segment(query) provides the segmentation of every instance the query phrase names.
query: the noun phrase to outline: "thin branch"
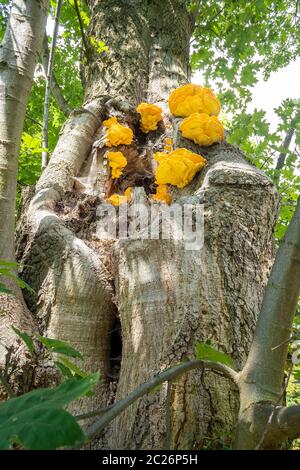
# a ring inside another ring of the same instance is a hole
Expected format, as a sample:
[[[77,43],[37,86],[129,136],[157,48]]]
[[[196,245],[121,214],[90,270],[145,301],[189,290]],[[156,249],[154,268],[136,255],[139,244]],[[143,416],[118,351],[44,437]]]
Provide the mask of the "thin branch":
[[[98,420],[85,430],[87,437],[91,438],[102,431],[110,422],[136,401],[164,382],[173,380],[185,373],[194,369],[199,368],[221,372],[226,377],[238,384],[238,378],[239,374],[226,365],[209,361],[193,360],[170,368],[164,371],[150,380],[149,382],[142,384],[124,398],[115,403],[113,407]]]
[[[56,79],[54,72],[52,72],[51,89],[52,94],[58,106],[63,113],[68,117],[73,110],[73,109],[68,103],[63,95],[62,91]],[[45,36],[44,43],[42,58],[42,67],[43,65],[45,79],[46,80],[49,61],[49,56],[48,43],[47,36]]]
[[[291,122],[290,128],[286,135],[282,144],[284,151],[280,153],[277,162],[275,170],[274,181],[277,186],[279,185],[280,181],[280,174],[285,164],[286,159],[289,148],[295,132],[297,123],[299,122],[300,118],[300,112],[298,112]]]
[[[113,404],[109,406],[100,408],[90,412],[84,414],[76,415],[73,417],[78,420],[82,420],[96,416],[102,415],[112,408]]]
[[[42,153],[42,171],[46,168],[48,161],[48,137],[49,115],[50,101],[51,85],[53,69],[55,49],[58,32],[59,24],[59,19],[63,0],[57,0],[56,10],[55,14],[53,34],[50,49],[50,54],[47,72],[46,80],[46,84],[44,106],[43,126],[42,131],[42,146],[45,149]]]
[[[80,29],[84,46],[84,47],[86,51],[87,55],[89,55],[90,49],[90,47],[87,41],[87,37],[85,33],[82,19],[79,7],[78,2],[77,0],[74,0],[74,5],[78,19]]]
[[[39,126],[40,127],[42,128],[43,127],[41,123],[35,119],[31,117],[31,116],[26,113],[26,115],[25,115],[27,119],[28,119]]]

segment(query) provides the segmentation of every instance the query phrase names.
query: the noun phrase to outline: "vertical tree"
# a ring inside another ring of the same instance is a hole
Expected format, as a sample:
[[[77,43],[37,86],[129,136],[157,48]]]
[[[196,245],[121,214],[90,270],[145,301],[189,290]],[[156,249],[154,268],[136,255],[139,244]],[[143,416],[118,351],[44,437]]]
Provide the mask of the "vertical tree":
[[[33,77],[35,68],[41,48],[44,35],[48,9],[48,1],[28,0],[29,1],[15,0],[11,7],[9,20],[3,40],[0,47],[0,217],[1,221],[0,234],[0,259],[11,262],[15,260],[14,234],[15,228],[15,211],[18,165],[18,155],[27,104],[33,81]],[[15,294],[14,298],[1,294],[0,315],[0,330],[3,341],[0,346],[1,354],[1,365],[3,361],[4,351],[2,344],[11,345],[14,339],[11,328],[11,323],[28,329],[33,328],[32,320],[24,303],[21,291],[13,281],[5,280],[9,287]]]

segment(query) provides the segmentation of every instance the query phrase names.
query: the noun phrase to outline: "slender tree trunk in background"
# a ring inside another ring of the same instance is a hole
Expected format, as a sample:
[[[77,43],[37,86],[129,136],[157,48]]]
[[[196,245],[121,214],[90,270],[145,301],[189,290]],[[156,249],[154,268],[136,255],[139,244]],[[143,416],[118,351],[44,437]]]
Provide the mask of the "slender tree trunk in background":
[[[48,0],[15,0],[12,4],[9,22],[0,49],[0,222],[0,259],[11,261],[15,259],[14,237],[16,192],[19,148],[27,104],[33,81],[34,70],[40,53],[45,32],[48,4]],[[3,344],[10,345],[13,341],[15,336],[11,328],[11,323],[23,329],[32,330],[33,323],[26,310],[20,290],[13,282],[5,281],[14,293],[16,297],[0,295],[0,335],[2,343],[0,347],[0,365],[2,362],[4,353]]]
[[[42,147],[47,150],[43,150],[42,155],[42,171],[45,169],[48,163],[48,139],[49,119],[50,105],[52,86],[55,51],[58,32],[59,26],[59,22],[62,5],[62,0],[58,0],[56,6],[53,32],[51,42],[49,55],[48,66],[46,72],[46,81],[44,103],[43,125],[42,130]],[[46,35],[44,39],[47,40]]]
[[[29,0],[31,1],[16,0],[12,6],[9,23],[2,43],[0,47],[0,76],[1,80],[0,87],[0,168],[0,217],[1,221],[0,236],[0,258],[10,260],[14,259],[14,224],[16,189],[18,161],[18,154],[28,98],[31,90],[35,68],[42,45],[45,29],[47,14],[48,1]]]
[[[161,148],[163,129],[144,137],[138,130],[137,118],[133,111],[138,102],[145,100],[158,103],[167,111],[166,100],[173,89],[189,81],[188,46],[192,32],[190,19],[183,0],[158,1],[152,0],[127,2],[90,0],[91,16],[91,36],[106,43],[110,51],[99,54],[92,52],[82,71],[85,89],[85,104],[82,109],[71,114],[62,132],[56,149],[36,188],[36,192],[23,215],[19,238],[18,255],[27,264],[22,275],[37,292],[37,297],[27,297],[27,302],[42,331],[50,336],[67,340],[83,353],[87,369],[101,371],[102,382],[92,403],[81,402],[77,411],[81,412],[124,396],[138,385],[163,369],[193,356],[196,341],[210,339],[214,346],[232,356],[239,368],[245,363],[273,256],[273,227],[276,220],[278,200],[273,184],[265,175],[247,162],[238,150],[225,143],[206,148],[192,147],[207,158],[208,163],[203,172],[185,189],[173,192],[173,202],[204,205],[204,245],[202,250],[188,251],[180,241],[138,240],[103,242],[97,236],[96,207],[103,202],[107,177],[103,160],[104,150],[99,149],[96,160],[92,144],[100,135],[102,119],[112,113],[124,119],[135,128],[136,140],[131,149],[137,152],[139,162],[146,153],[151,168],[153,151]],[[230,445],[238,410],[237,390],[226,379],[195,369],[172,383],[170,395],[170,432],[167,438],[172,449],[189,449],[209,445],[213,447]],[[118,449],[163,449],[166,441],[166,386],[142,399],[124,412],[98,440],[96,447]],[[178,130],[179,120],[174,120],[172,133],[175,147],[191,147],[191,141],[181,139]],[[121,321],[122,350],[112,330]],[[110,360],[111,354],[121,355],[120,371]],[[79,183],[89,191],[90,195],[75,190]],[[149,205],[149,200],[145,195],[144,204]]]

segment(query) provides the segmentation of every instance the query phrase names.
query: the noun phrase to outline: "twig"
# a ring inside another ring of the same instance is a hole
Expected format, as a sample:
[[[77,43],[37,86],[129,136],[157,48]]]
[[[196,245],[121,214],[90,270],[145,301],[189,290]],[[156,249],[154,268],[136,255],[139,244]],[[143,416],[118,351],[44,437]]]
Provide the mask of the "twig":
[[[170,368],[164,371],[150,380],[149,382],[142,384],[125,397],[114,404],[111,409],[106,412],[102,417],[85,430],[88,438],[91,438],[102,431],[108,424],[132,404],[140,398],[164,382],[171,381],[187,372],[197,368],[207,369],[220,372],[226,377],[230,379],[235,383],[238,384],[238,380],[239,374],[229,367],[223,364],[211,361],[193,360]]]
[[[46,80],[46,84],[44,106],[43,126],[42,131],[42,147],[47,150],[42,151],[42,171],[46,168],[48,161],[48,137],[49,115],[50,102],[51,90],[51,85],[53,70],[55,49],[58,32],[59,24],[59,19],[63,0],[57,0],[56,10],[55,14],[53,34],[50,49],[50,54],[47,72]]]
[[[272,350],[273,351],[277,349],[281,346],[285,344],[290,342],[292,339],[292,337],[289,338],[289,339],[283,342],[282,342],[279,344],[273,347]]]
[[[92,417],[104,414],[106,412],[114,406],[112,405],[109,406],[100,408],[90,412],[84,414],[76,415],[73,417],[78,420],[83,420]]]
[[[36,120],[26,113],[26,115],[25,115],[27,119],[28,119],[39,126],[40,127],[42,128],[43,126],[41,123]]]

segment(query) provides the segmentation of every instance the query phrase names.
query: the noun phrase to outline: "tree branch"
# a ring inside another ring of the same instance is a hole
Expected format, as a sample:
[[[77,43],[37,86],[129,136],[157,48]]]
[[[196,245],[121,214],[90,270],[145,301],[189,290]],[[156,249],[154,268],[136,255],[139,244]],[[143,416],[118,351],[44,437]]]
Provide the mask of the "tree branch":
[[[266,437],[269,431],[271,430],[273,422],[273,419],[276,414],[277,409],[280,404],[286,393],[287,389],[289,383],[293,368],[293,364],[291,364],[289,372],[287,377],[281,394],[277,401],[274,405],[273,409],[271,412],[268,420],[265,427],[260,440],[255,449],[255,450],[259,450],[262,447]]]
[[[276,401],[281,394],[287,352],[293,319],[300,291],[300,198],[299,196],[296,210],[292,220],[282,241],[276,257],[266,289],[253,340],[246,364],[241,374],[241,398],[252,402],[265,400]]]
[[[46,82],[45,98],[44,103],[44,112],[42,134],[42,147],[46,149],[42,153],[42,171],[46,168],[48,161],[48,135],[49,115],[50,101],[51,85],[53,69],[54,61],[54,56],[59,24],[59,19],[63,0],[57,0],[56,10],[55,14],[53,35],[50,48],[50,54],[47,71]]]
[[[77,0],[74,0],[74,5],[78,19],[80,29],[84,46],[85,49],[88,56],[89,56],[90,52],[90,47],[87,41],[87,38],[85,33],[83,24],[80,11]]]
[[[63,95],[62,91],[56,79],[54,72],[52,74],[51,87],[51,91],[54,98],[58,106],[63,113],[68,117],[73,110],[73,109],[68,103]],[[49,54],[47,36],[45,36],[42,58],[42,63],[45,76],[46,80],[49,61]]]
[[[286,160],[287,154],[287,152],[289,148],[294,135],[296,129],[296,125],[299,121],[300,117],[300,112],[296,114],[296,115],[292,121],[291,126],[284,139],[282,146],[285,150],[284,152],[281,152],[277,160],[277,162],[275,170],[274,181],[277,186],[279,185],[280,181],[280,175],[281,171],[284,166]]]
[[[286,439],[291,438],[289,439],[294,439],[300,437],[300,405],[292,405],[294,406],[282,407],[277,408],[274,418],[274,422],[275,422],[278,429],[285,435]]]
[[[86,429],[86,435],[91,438],[102,431],[110,422],[137,400],[152,390],[159,385],[166,381],[170,382],[181,375],[196,368],[206,369],[222,373],[227,378],[228,378],[238,385],[238,376],[239,374],[229,367],[223,364],[209,361],[193,360],[170,368],[164,371],[150,380],[149,382],[142,384],[134,390],[126,397],[120,400],[116,403],[98,420]]]

